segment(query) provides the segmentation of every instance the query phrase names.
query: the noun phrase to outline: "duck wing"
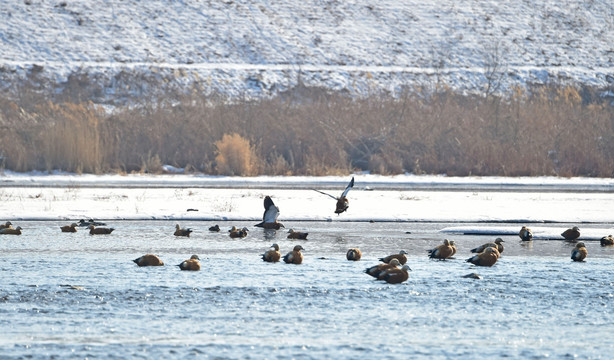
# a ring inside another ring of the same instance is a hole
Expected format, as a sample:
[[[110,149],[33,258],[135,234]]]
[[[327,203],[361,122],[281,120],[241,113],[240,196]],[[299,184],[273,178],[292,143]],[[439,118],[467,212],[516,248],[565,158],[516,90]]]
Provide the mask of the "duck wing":
[[[274,223],[276,222],[279,215],[279,208],[273,203],[272,199],[268,196],[266,196],[264,200],[265,211],[263,215],[263,222],[266,223]]]
[[[328,196],[336,200],[337,200],[337,197],[334,196],[330,194],[320,191],[321,190],[311,189],[313,190],[320,193]]]
[[[345,189],[342,194],[341,197],[346,197],[348,192],[349,192],[352,187],[353,189],[354,183],[354,178],[353,176],[350,182]]]

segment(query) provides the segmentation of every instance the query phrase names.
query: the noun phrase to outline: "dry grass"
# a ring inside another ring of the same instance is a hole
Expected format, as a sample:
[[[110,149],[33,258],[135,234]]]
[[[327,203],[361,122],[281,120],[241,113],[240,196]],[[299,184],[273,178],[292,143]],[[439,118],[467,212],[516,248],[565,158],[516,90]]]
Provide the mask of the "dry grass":
[[[342,174],[361,169],[386,175],[406,172],[457,175],[537,176],[541,175],[614,177],[614,108],[593,89],[568,86],[534,87],[529,91],[518,88],[503,97],[456,94],[442,86],[433,92],[419,91],[395,99],[376,96],[358,100],[319,89],[301,87],[272,99],[229,103],[221,99],[184,96],[172,104],[164,100],[118,109],[110,116],[91,103],[50,102],[40,95],[30,92],[17,99],[0,96],[0,152],[6,168],[17,171],[62,169],[77,172],[160,172],[162,163],[209,173],[246,176],[261,174],[284,175],[302,174],[313,175]]]

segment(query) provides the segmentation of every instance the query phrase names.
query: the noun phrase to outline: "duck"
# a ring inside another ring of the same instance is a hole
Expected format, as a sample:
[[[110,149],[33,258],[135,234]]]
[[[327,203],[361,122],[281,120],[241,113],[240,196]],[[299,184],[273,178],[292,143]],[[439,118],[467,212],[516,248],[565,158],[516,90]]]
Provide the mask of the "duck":
[[[182,229],[179,224],[176,224],[174,235],[175,236],[179,236],[190,237],[190,233],[194,232],[189,228],[183,229]]]
[[[573,226],[572,228],[565,230],[562,234],[561,232],[561,236],[567,240],[573,241],[578,239],[580,236],[580,232],[578,227],[577,226]]]
[[[519,232],[519,237],[520,237],[522,241],[531,241],[533,237],[533,235],[531,229],[525,226],[522,226],[521,230]]]
[[[578,242],[575,246],[571,253],[571,258],[573,261],[580,262],[584,261],[587,255],[587,250],[584,243],[582,242]]]
[[[392,258],[389,263],[381,263],[370,267],[365,269],[365,273],[369,275],[378,279],[380,279],[380,275],[382,279],[385,274],[386,270],[394,268],[399,268],[401,265],[400,261],[396,258]]]
[[[60,228],[62,233],[63,232],[68,232],[72,233],[77,232],[77,231],[76,227],[79,226],[75,223],[71,223],[73,224],[62,226]]]
[[[287,238],[290,239],[298,239],[307,240],[308,233],[306,232],[300,232],[296,231],[293,229],[289,229]]]
[[[610,246],[614,245],[614,237],[611,235],[607,235],[609,236],[605,236],[600,239],[601,246]]]
[[[202,268],[199,261],[200,259],[198,255],[192,255],[189,259],[184,261],[177,265],[181,270],[194,271],[198,271]]]
[[[478,266],[485,266],[489,267],[494,265],[497,261],[499,257],[499,253],[497,249],[493,247],[486,247],[484,251],[466,260],[466,261]]]
[[[349,207],[349,201],[347,197],[348,192],[353,188],[354,184],[354,176],[351,180],[342,193],[340,197],[336,197],[323,191],[312,189],[320,193],[328,196],[336,200],[336,206],[335,213],[338,215],[346,211]]]
[[[361,259],[362,255],[362,253],[360,249],[356,248],[351,248],[347,251],[346,256],[347,260],[354,261],[358,261]]]
[[[8,228],[12,228],[12,223],[10,221],[6,221],[8,222],[5,222],[5,224],[0,224],[0,230],[3,229]]]
[[[385,281],[390,284],[398,284],[407,281],[409,277],[409,273],[408,272],[412,269],[407,265],[403,265],[402,268],[392,268],[385,271],[381,279]]]
[[[457,246],[456,248],[455,242],[454,240],[450,240],[450,246],[451,246],[453,251],[452,252],[451,256],[449,257],[451,258],[455,255],[457,251]]]
[[[253,226],[260,227],[267,229],[273,229],[278,230],[282,227],[285,227],[282,223],[277,221],[279,214],[279,209],[273,202],[270,196],[266,196],[264,200],[264,206],[265,210],[263,216],[263,221]]]
[[[283,257],[283,261],[286,263],[291,264],[301,264],[303,260],[303,255],[300,251],[305,249],[300,245],[297,245],[292,249],[294,250],[290,252]]]
[[[448,239],[444,239],[443,244],[440,245],[430,250],[427,250],[429,254],[429,258],[434,259],[444,260],[452,256],[453,251],[454,251]]]
[[[229,231],[229,236],[232,238],[242,238],[246,237],[248,233],[248,229],[245,227],[244,227],[241,229],[239,229],[234,226]]]
[[[84,227],[89,227],[90,225],[99,226],[106,226],[106,223],[94,221],[93,219],[89,219],[88,221],[83,220],[85,219],[80,219],[79,221],[79,225],[77,226]]]
[[[0,234],[9,235],[20,235],[22,234],[21,230],[23,229],[19,226],[15,227],[17,228],[12,228],[12,227],[0,229]]]
[[[157,256],[152,254],[147,254],[133,260],[134,264],[135,262],[139,267],[148,266],[163,266],[164,264],[162,260]]]
[[[209,227],[209,229],[208,230],[212,232],[219,232],[220,230],[219,224],[218,226],[216,223],[216,225]]]
[[[483,252],[486,247],[496,247],[500,254],[501,253],[502,253],[504,249],[503,244],[501,244],[505,241],[501,238],[496,238],[494,242],[492,242],[486,243],[471,250],[472,253],[479,253]]]
[[[262,254],[262,260],[266,262],[279,262],[281,258],[281,253],[280,253],[278,244],[274,243],[275,244],[272,244],[269,250]]]
[[[113,228],[109,228],[97,227],[93,225],[89,225],[88,227],[90,231],[90,235],[107,234],[111,234],[111,232],[115,229]]]
[[[385,263],[391,263],[389,262],[393,259],[397,259],[399,261],[400,265],[404,265],[407,261],[407,259],[406,255],[408,254],[405,250],[401,250],[398,254],[394,254],[381,258],[377,259]]]

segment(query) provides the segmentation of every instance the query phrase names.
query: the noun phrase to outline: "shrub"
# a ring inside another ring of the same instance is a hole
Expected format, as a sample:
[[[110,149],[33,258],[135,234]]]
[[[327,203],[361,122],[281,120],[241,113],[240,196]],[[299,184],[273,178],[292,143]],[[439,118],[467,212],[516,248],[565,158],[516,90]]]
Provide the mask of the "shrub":
[[[231,134],[224,134],[221,140],[215,142],[216,150],[216,155],[215,160],[217,173],[221,175],[226,175],[235,176],[233,175],[244,176],[255,175],[254,168],[254,162],[256,158],[253,148],[248,140],[236,133]]]

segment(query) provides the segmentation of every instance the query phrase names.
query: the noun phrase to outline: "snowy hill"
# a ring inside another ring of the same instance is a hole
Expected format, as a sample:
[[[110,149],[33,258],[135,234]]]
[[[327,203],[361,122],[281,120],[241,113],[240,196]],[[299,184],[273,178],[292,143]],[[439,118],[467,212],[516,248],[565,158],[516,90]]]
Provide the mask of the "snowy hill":
[[[156,91],[159,85],[208,93],[219,92],[232,96],[263,96],[295,86],[299,78],[303,83],[361,95],[380,91],[395,94],[407,88],[432,87],[440,80],[459,90],[484,91],[489,82],[507,87],[535,82],[578,82],[589,85],[606,86],[614,84],[614,2],[607,0],[583,1],[507,1],[446,0],[432,2],[387,0],[373,1],[190,1],[0,0],[0,87],[10,90],[18,79],[32,78],[50,80],[61,92],[71,74],[85,74],[99,91],[94,92],[95,102],[127,95],[144,96]],[[140,78],[143,84],[136,87],[127,84]]]

